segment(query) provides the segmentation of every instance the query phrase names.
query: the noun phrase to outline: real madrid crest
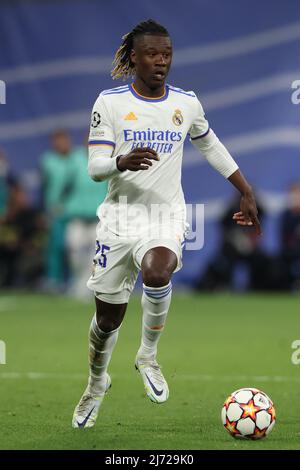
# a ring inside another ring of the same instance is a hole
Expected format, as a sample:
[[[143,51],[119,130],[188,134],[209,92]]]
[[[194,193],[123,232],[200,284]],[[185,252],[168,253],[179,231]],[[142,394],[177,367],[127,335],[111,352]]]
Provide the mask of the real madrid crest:
[[[183,117],[181,111],[178,109],[177,108],[174,112],[172,119],[173,123],[177,126],[181,125],[183,122]]]

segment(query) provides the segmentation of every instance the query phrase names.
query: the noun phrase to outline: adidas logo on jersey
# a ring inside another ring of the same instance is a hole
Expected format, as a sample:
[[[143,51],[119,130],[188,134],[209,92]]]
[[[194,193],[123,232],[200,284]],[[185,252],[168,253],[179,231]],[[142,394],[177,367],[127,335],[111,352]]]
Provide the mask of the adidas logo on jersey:
[[[125,116],[124,120],[137,120],[137,119],[136,115],[132,112],[130,112]]]

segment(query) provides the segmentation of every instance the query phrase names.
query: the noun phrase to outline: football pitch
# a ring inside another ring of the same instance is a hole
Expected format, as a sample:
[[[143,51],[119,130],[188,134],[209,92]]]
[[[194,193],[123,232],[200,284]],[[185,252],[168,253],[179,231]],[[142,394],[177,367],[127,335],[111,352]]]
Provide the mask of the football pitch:
[[[1,293],[0,298],[0,339],[6,343],[6,365],[0,365],[0,397],[1,449],[104,449],[108,450],[131,449],[295,449],[300,448],[300,365],[292,365],[292,342],[300,337],[300,321],[299,296],[289,295],[174,294],[165,330],[161,339],[158,358],[170,387],[170,398],[164,405],[151,403],[144,393],[142,381],[133,364],[140,339],[141,314],[139,297],[132,297],[111,362],[112,387],[105,398],[95,427],[91,429],[71,429],[71,420],[73,411],[86,385],[87,375],[87,334],[94,307],[93,302],[85,303],[62,297],[22,294]],[[227,396],[236,389],[249,386],[262,389],[273,399],[277,414],[277,422],[270,436],[260,441],[238,441],[233,439],[222,426],[220,418],[221,407]]]

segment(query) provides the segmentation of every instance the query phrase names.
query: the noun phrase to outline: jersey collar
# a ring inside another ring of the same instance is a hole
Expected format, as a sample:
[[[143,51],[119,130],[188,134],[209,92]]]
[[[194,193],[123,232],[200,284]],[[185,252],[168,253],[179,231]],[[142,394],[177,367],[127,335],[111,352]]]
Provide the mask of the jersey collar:
[[[129,88],[130,90],[133,95],[138,99],[148,102],[160,102],[166,100],[168,97],[169,92],[169,88],[168,85],[165,85],[165,91],[163,95],[159,97],[154,98],[152,97],[147,97],[140,94],[136,91],[132,83],[131,85],[130,83]]]

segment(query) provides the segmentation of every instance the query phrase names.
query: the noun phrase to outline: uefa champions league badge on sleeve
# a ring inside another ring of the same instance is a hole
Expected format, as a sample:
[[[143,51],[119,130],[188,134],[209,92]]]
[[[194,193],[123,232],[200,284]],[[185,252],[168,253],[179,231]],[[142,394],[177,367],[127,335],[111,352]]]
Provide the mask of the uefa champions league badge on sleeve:
[[[100,114],[96,111],[94,112],[93,112],[91,120],[91,127],[95,128],[99,126],[101,122],[101,118]]]

